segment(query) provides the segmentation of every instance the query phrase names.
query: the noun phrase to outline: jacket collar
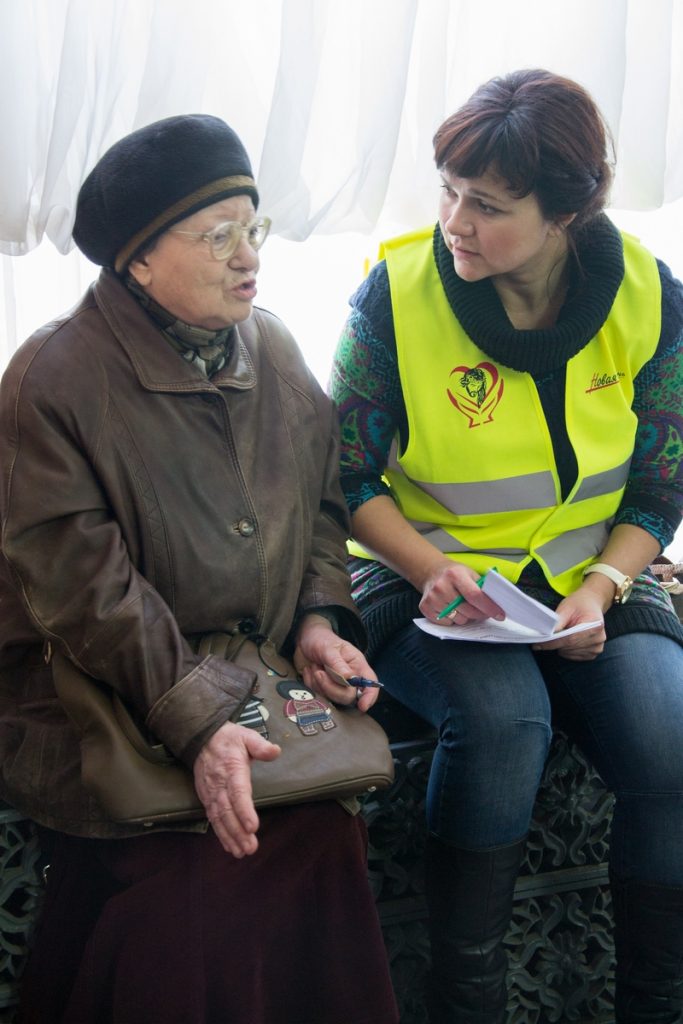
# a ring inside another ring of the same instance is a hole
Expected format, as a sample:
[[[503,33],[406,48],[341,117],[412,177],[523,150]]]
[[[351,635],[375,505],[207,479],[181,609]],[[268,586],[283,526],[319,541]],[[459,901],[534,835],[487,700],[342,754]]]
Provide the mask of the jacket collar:
[[[196,367],[183,359],[163,336],[162,332],[112,270],[104,268],[93,287],[94,299],[117,341],[125,351],[143,388],[150,391],[177,392],[211,392],[220,389],[248,390],[256,385],[256,373],[254,363],[241,335],[239,326],[234,327],[235,339],[227,364],[209,380]],[[144,359],[141,354],[144,346]]]

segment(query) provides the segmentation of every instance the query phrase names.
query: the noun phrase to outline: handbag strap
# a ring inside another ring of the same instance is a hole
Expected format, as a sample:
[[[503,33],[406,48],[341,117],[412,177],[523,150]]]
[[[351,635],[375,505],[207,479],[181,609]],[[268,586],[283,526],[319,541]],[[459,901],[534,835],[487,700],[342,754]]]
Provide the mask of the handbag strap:
[[[292,663],[278,653],[276,646],[269,637],[256,633],[245,634],[238,629],[232,632],[218,632],[207,634],[201,637],[197,649],[198,654],[202,657],[213,655],[259,672],[266,670],[282,678],[298,678],[298,674]]]

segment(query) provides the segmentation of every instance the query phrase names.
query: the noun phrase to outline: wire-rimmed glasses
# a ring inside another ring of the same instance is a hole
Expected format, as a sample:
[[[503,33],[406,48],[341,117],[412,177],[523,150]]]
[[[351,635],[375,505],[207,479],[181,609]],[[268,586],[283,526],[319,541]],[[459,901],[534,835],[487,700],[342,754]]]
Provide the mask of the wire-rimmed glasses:
[[[194,232],[171,228],[170,232],[192,237],[199,238],[209,243],[212,257],[216,260],[221,261],[229,259],[237,250],[243,237],[252,249],[259,250],[267,238],[271,225],[271,220],[267,217],[258,217],[246,224],[234,221],[227,221],[217,225],[212,229],[206,232]]]

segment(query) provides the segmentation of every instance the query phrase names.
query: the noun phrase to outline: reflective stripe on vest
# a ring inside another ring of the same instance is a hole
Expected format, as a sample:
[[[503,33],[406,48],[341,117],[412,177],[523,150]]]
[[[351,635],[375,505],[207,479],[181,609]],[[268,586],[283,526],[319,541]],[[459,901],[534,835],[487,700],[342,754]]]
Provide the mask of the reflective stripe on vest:
[[[634,377],[656,350],[661,326],[661,287],[655,259],[634,239],[624,235],[625,275],[607,320],[592,340],[567,363],[565,406],[566,427],[577,458],[578,478],[563,503],[550,434],[533,377],[497,364],[469,339],[452,312],[434,264],[431,228],[387,242],[382,246],[390,280],[399,369],[408,420],[409,446],[391,459],[384,475],[403,513],[437,548],[482,572],[493,565],[514,581],[533,557],[558,593],[569,594],[580,584],[583,567],[602,551],[627,480],[637,424],[632,408]]]

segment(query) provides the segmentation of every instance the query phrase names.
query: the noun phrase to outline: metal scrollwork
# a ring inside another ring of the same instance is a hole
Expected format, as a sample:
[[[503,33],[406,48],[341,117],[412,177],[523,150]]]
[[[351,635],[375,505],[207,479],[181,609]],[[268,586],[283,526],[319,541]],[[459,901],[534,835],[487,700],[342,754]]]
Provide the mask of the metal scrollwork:
[[[563,1022],[612,1021],[613,977],[612,919],[606,864],[613,799],[590,764],[563,734],[556,732],[536,802],[526,855],[515,894],[513,917],[506,941],[510,957],[508,1024],[559,1024]],[[423,993],[429,962],[423,870],[426,789],[433,750],[433,738],[393,744],[397,779],[391,789],[366,801],[363,812],[370,830],[369,869],[383,928],[403,1024],[427,1024]]]
[[[425,841],[425,796],[433,750],[431,744],[420,749],[404,743],[394,754],[395,780],[389,791],[377,794],[363,804],[363,813],[368,825],[370,841],[369,856],[369,868],[371,883],[377,900],[386,902],[401,898],[421,897],[424,891],[423,876],[423,857]]]
[[[17,1001],[17,983],[24,965],[31,934],[42,893],[42,883],[39,844],[32,824],[12,810],[0,810],[0,1008],[5,1009],[14,1006]],[[11,1017],[7,1010],[0,1019],[9,1021]]]
[[[513,917],[506,941],[510,958],[508,1024],[552,1024],[612,1020],[613,964],[610,902],[606,863],[613,800],[586,759],[561,733],[555,735],[537,799],[525,859],[516,890]],[[397,778],[390,790],[367,797],[362,808],[369,830],[369,872],[382,923],[403,1024],[427,1024],[423,993],[429,962],[423,867],[426,791],[434,744],[433,737],[423,735],[421,739],[392,744]],[[11,810],[0,810],[0,1024],[11,1021],[8,1009],[17,1003],[17,986],[42,892],[40,852],[32,824]]]
[[[611,1009],[613,985],[611,922],[609,893],[605,885],[526,899],[515,904],[512,921],[506,940],[510,958],[508,1024],[551,1024],[574,1021],[606,1019]]]
[[[605,789],[601,779],[579,750],[569,742],[563,734],[556,733],[536,802],[527,846],[526,869],[533,874],[566,866],[595,865],[604,863],[607,858],[610,825],[614,799]]]

